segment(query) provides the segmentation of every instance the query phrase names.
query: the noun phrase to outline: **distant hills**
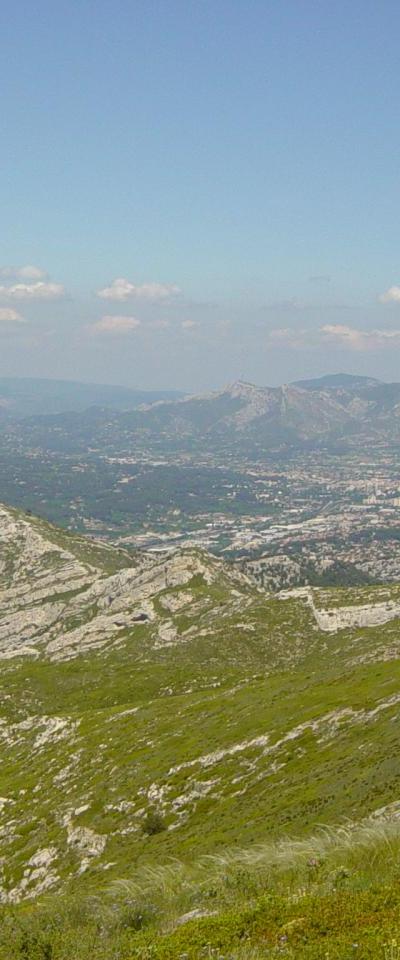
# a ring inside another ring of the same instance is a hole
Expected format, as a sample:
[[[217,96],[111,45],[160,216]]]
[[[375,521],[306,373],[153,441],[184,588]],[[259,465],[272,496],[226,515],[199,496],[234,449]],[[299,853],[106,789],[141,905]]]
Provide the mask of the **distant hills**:
[[[26,417],[19,429],[21,435],[40,447],[81,452],[88,446],[115,451],[147,450],[221,452],[227,448],[251,454],[274,450],[282,451],[312,445],[340,444],[346,447],[384,441],[397,442],[400,438],[400,383],[382,383],[372,378],[339,374],[275,387],[262,387],[242,381],[235,382],[218,391],[203,395],[183,397],[178,394],[144,392],[115,387],[65,383],[58,381],[0,381],[0,402],[7,413],[7,420]]]
[[[340,374],[276,387],[260,387],[239,380],[218,392],[155,405],[144,411],[137,411],[125,418],[126,427],[131,422],[133,431],[139,428],[147,432],[150,437],[162,431],[171,438],[179,434],[182,439],[191,437],[203,445],[217,446],[226,443],[264,450],[341,440],[351,443],[374,438],[396,440],[400,437],[400,383],[387,384],[374,379]]]
[[[144,391],[118,386],[49,379],[21,378],[0,378],[0,412],[11,416],[22,417],[49,414],[51,415],[74,411],[79,412],[93,406],[105,407],[122,411],[136,408],[139,404],[171,399],[176,399],[184,395],[178,391]]]
[[[303,389],[315,390],[336,389],[334,388],[356,389],[365,386],[372,386],[381,383],[378,379],[362,376],[342,373],[326,375],[318,378],[295,381],[293,385]]]

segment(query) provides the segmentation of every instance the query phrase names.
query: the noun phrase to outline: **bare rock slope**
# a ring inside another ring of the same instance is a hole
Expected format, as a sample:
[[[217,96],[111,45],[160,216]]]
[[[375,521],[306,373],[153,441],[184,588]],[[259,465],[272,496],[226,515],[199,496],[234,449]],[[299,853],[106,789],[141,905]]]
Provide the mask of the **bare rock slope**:
[[[196,551],[180,551],[166,555],[142,554],[133,559],[126,553],[105,545],[98,546],[83,538],[73,537],[40,520],[0,506],[0,659],[26,655],[46,655],[52,659],[64,659],[117,640],[127,630],[139,630],[145,624],[154,624],[154,640],[170,643],[174,638],[174,629],[161,629],[154,602],[158,595],[167,592],[162,601],[164,611],[172,611],[191,604],[194,594],[179,591],[197,577],[210,586],[219,579],[228,577],[223,564]],[[230,569],[228,575],[232,585],[247,591],[250,583],[245,576]]]

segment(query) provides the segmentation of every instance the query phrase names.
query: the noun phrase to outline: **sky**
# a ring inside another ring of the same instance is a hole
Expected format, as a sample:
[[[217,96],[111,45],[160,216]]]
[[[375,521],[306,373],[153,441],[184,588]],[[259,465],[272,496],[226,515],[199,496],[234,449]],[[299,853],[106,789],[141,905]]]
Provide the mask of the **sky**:
[[[270,385],[340,371],[400,380],[400,260],[399,237],[400,157],[399,93],[400,89],[400,6],[396,0],[192,0],[12,0],[5,0],[0,39],[1,126],[0,255],[0,376],[40,376],[199,392],[239,379]]]

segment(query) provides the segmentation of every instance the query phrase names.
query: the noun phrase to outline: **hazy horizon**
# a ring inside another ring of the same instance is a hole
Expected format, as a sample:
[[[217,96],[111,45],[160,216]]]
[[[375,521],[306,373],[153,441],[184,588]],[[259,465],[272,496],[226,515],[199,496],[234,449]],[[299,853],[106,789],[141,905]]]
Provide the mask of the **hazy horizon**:
[[[12,382],[16,381],[38,383],[60,383],[79,386],[106,387],[146,392],[154,392],[155,390],[180,393],[188,395],[191,391],[186,391],[179,388],[166,387],[162,384],[147,387],[142,387],[135,383],[126,383],[111,381],[103,381],[84,379],[46,377],[22,376],[0,376],[0,381],[6,380]],[[393,382],[400,382],[400,380],[388,381],[373,374],[360,375],[353,372],[334,371],[330,373],[324,373],[314,377],[301,377],[295,380],[274,383],[270,382],[257,382],[241,377],[228,381],[217,383],[209,389],[200,392],[216,392],[221,391],[236,383],[242,383],[261,388],[271,388],[280,386],[301,384],[302,381],[307,382],[311,380],[322,380],[328,377],[364,377],[384,383]],[[192,391],[198,395],[200,391]]]

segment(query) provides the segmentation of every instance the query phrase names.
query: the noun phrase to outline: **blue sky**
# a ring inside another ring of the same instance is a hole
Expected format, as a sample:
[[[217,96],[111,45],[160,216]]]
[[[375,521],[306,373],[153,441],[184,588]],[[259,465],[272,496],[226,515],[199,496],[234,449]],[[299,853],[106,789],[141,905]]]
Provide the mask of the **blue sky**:
[[[396,379],[400,353],[399,163],[400,8],[397,2],[305,0],[140,0],[16,3],[3,14],[0,48],[2,148],[0,266],[0,374],[52,376],[201,391],[239,377],[270,384],[341,369]]]

